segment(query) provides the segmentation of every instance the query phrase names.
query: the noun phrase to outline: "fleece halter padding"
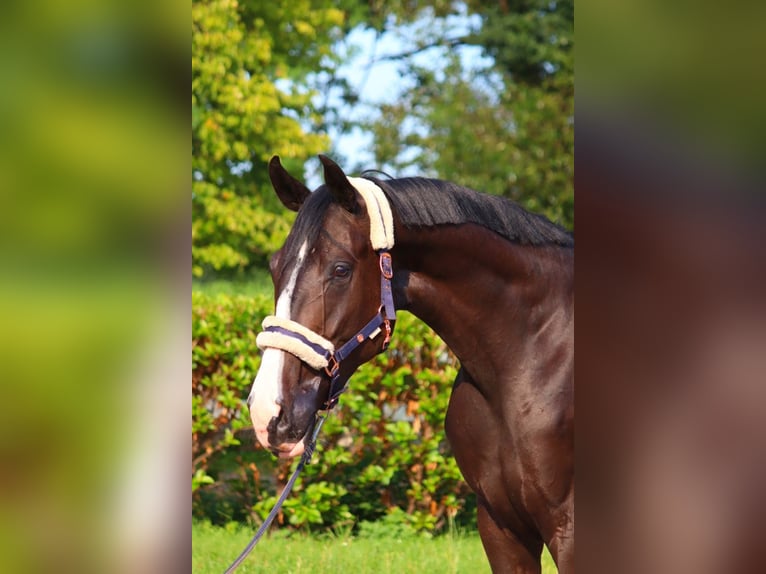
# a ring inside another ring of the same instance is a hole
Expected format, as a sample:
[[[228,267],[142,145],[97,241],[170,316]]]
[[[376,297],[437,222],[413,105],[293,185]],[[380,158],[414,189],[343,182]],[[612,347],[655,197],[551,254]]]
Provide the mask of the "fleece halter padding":
[[[262,349],[271,347],[287,351],[317,370],[327,367],[329,358],[335,351],[333,344],[313,331],[294,321],[273,316],[267,316],[262,323],[263,331],[259,333],[256,339],[257,346]]]
[[[370,221],[370,238],[372,246],[375,251],[392,249],[394,245],[394,229],[392,212],[388,201],[380,187],[373,182],[364,178],[349,177],[348,180],[362,196],[365,202]]]
[[[345,383],[338,380],[338,364],[346,357],[365,339],[374,339],[381,331],[381,327],[385,327],[386,333],[382,351],[387,347],[391,332],[390,321],[395,320],[395,311],[390,283],[393,273],[390,256],[388,250],[394,246],[394,233],[393,218],[389,202],[380,187],[367,179],[348,177],[349,181],[364,199],[370,221],[370,239],[373,249],[380,255],[381,277],[381,308],[373,319],[359,331],[356,336],[336,350],[331,342],[308,328],[294,321],[272,315],[265,318],[262,325],[264,330],[256,337],[256,344],[260,349],[273,348],[290,353],[316,370],[325,369],[332,378],[331,394],[328,403],[330,407],[337,401],[337,397],[343,389]]]

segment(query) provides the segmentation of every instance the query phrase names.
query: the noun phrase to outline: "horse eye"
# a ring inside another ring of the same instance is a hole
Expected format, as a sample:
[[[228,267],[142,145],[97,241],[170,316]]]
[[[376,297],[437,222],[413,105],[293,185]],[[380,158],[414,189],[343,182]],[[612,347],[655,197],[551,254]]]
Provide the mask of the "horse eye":
[[[333,270],[333,277],[338,278],[346,278],[350,276],[351,270],[349,266],[345,264],[336,264]]]

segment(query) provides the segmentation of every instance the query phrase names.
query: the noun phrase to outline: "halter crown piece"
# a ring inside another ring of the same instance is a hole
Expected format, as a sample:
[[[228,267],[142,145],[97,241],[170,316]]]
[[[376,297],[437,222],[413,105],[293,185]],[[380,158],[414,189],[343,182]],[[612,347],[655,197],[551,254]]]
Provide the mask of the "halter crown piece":
[[[394,245],[394,233],[393,218],[390,205],[381,188],[371,181],[362,178],[348,177],[349,181],[364,199],[370,222],[370,241],[373,248],[378,254],[381,274],[381,305],[376,315],[349,340],[338,349],[328,340],[297,322],[272,315],[265,318],[262,324],[263,330],[256,338],[256,343],[260,349],[275,348],[292,354],[315,370],[324,370],[330,378],[330,389],[324,409],[329,410],[337,404],[339,397],[345,390],[348,381],[340,378],[340,363],[367,339],[375,339],[384,329],[385,333],[380,353],[388,347],[392,330],[390,322],[395,318],[391,281],[393,274],[392,261],[389,251]]]

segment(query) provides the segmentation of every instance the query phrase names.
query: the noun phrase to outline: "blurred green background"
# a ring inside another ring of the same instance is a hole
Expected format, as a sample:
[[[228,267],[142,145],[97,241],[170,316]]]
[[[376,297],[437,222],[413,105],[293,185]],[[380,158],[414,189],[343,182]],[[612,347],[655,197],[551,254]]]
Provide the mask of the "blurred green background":
[[[0,490],[0,572],[138,571],[138,559],[151,563],[167,550],[189,542],[171,529],[178,523],[169,510],[188,511],[188,494],[176,495],[170,485],[174,478],[186,479],[189,438],[172,430],[188,424],[188,343],[179,344],[178,333],[189,335],[188,166],[187,31],[188,5],[139,2],[75,2],[4,3],[0,20],[0,329],[0,377],[5,395],[0,434],[3,486]]]

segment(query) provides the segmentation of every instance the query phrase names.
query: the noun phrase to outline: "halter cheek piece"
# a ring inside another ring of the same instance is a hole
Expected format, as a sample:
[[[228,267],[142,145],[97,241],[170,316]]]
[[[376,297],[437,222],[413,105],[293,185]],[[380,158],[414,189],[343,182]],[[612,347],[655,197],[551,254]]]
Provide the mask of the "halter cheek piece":
[[[381,332],[385,332],[380,352],[385,351],[389,344],[392,331],[391,323],[395,318],[391,281],[393,275],[392,260],[389,251],[394,245],[393,218],[388,200],[378,186],[369,180],[349,177],[348,179],[364,199],[370,220],[370,238],[373,249],[378,253],[381,276],[381,304],[376,315],[349,340],[336,350],[333,344],[322,336],[294,321],[272,315],[265,318],[262,325],[264,330],[257,336],[256,343],[260,349],[275,348],[292,354],[315,370],[324,370],[330,379],[330,388],[325,407],[326,411],[333,408],[346,388],[348,380],[340,377],[340,363],[367,339],[375,339]]]

